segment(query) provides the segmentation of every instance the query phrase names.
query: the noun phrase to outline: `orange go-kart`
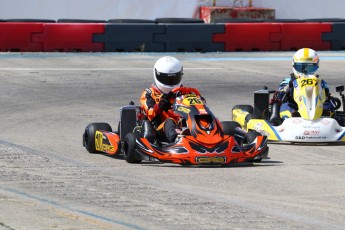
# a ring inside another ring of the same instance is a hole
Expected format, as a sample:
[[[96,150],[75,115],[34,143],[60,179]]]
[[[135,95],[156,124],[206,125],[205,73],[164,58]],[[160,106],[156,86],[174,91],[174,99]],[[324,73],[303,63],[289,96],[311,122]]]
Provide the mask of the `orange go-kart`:
[[[174,143],[169,143],[155,134],[156,130],[152,123],[145,119],[145,114],[140,106],[130,105],[122,107],[121,112],[121,116],[117,132],[113,132],[109,124],[105,123],[92,123],[87,126],[83,135],[83,144],[89,152],[93,153],[102,152],[108,154],[119,154],[122,152],[125,160],[129,163],[139,163],[143,161],[153,161],[168,162],[183,165],[226,165],[231,163],[244,162],[258,162],[267,157],[269,149],[267,145],[267,137],[255,131],[247,132],[241,129],[239,123],[232,121],[226,121],[220,122],[213,114],[202,99],[198,90],[194,88],[181,87],[172,91],[170,95],[173,95],[171,109],[166,112],[166,114],[173,113],[175,117],[180,117],[183,131],[179,134]]]

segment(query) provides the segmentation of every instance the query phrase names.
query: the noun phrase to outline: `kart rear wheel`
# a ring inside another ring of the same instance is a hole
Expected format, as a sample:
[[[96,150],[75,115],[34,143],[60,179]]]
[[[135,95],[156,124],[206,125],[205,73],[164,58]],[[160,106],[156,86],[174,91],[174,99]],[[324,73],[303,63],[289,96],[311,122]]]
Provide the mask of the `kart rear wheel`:
[[[97,130],[100,130],[107,131],[111,132],[112,130],[111,126],[107,123],[92,123],[86,126],[83,136],[83,145],[89,153],[98,153],[100,152],[96,150],[95,143],[95,134]]]
[[[136,135],[135,137],[134,133],[128,133],[125,137],[123,143],[123,155],[125,160],[129,163],[141,163],[141,160],[136,159],[135,155],[136,143]]]

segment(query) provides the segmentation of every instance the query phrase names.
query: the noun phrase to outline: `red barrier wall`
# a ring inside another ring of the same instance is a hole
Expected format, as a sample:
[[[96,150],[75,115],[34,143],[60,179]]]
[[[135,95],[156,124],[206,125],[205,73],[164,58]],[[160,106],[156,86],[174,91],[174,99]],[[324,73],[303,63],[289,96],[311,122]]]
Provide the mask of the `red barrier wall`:
[[[332,23],[281,23],[281,34],[272,35],[271,40],[275,42],[280,42],[280,51],[298,50],[303,47],[308,47],[317,50],[331,50],[331,42],[326,41],[326,42],[322,41],[322,33],[332,32]]]
[[[338,24],[317,22],[311,23],[306,22],[298,23],[283,23],[261,22],[259,23],[237,23],[215,24],[219,27],[225,28],[224,33],[216,33],[210,38],[209,42],[223,45],[215,47],[215,51],[282,51],[297,50],[302,47],[308,47],[318,50],[332,50],[332,42],[337,38],[334,38],[323,41],[323,37],[328,34],[333,33],[333,27]],[[33,22],[0,22],[0,51],[5,52],[9,51],[24,52],[52,52],[56,51],[71,52],[105,52],[105,46],[103,42],[95,42],[97,37],[96,34],[111,36],[118,36],[109,30],[107,34],[105,23],[55,23]],[[148,38],[154,48],[159,42],[164,44],[164,39],[160,41],[155,40],[153,36]],[[177,26],[180,34],[191,32],[185,28],[191,27],[181,25],[181,28]],[[132,35],[131,31],[124,32],[118,35],[124,37]],[[207,43],[203,43],[199,48],[207,50]],[[142,24],[143,29],[138,30],[138,33],[143,33],[146,24]],[[162,52],[167,52],[167,47],[161,47]],[[193,45],[184,45],[187,51]],[[343,47],[338,42],[336,47]],[[153,50],[147,49],[146,52],[154,52]],[[168,36],[167,32],[160,37]],[[180,42],[190,42],[188,39]]]
[[[331,42],[325,41],[327,42],[322,41],[322,34],[332,31],[332,23],[225,23],[225,34],[220,34],[214,35],[213,40],[215,42],[225,42],[225,51],[284,51],[297,50],[303,47],[308,47],[317,50],[331,50]]]
[[[93,34],[103,34],[105,31],[105,23],[45,23],[44,26],[43,33],[33,35],[33,42],[43,42],[43,51],[46,52],[60,51],[63,52],[99,52],[104,51],[104,43],[93,43]]]
[[[43,47],[41,42],[32,42],[32,36],[37,33],[43,33],[43,23],[18,23],[2,22],[0,25],[0,51],[5,52],[9,51],[24,52],[38,52],[43,50],[42,47]]]
[[[271,37],[273,34],[280,35],[281,31],[281,27],[280,24],[266,23],[225,23],[225,34],[217,34],[213,36],[215,42],[225,42],[225,51],[263,51],[280,50],[280,41],[271,41]]]

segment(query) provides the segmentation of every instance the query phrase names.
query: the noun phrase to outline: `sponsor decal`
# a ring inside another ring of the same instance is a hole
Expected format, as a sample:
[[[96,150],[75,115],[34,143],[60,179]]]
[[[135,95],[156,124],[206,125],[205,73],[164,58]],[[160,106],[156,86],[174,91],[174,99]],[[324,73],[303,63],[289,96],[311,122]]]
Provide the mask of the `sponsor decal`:
[[[302,122],[302,120],[300,119],[295,119],[294,118],[293,123],[298,124]]]
[[[262,122],[260,122],[256,123],[257,126],[262,128],[263,124]]]
[[[301,57],[300,60],[303,61],[313,61],[313,58],[311,57]]]
[[[257,122],[253,128],[255,128],[253,129],[259,132],[261,132],[263,129],[263,123],[261,122]]]
[[[221,157],[216,156],[214,157],[210,157],[204,156],[206,157],[196,157],[195,161],[197,162],[195,163],[202,164],[219,163],[224,163],[226,162],[226,158],[225,156]]]
[[[320,130],[305,130],[303,134],[304,135],[308,136],[309,135],[319,135],[320,134]]]
[[[96,150],[101,151],[102,146],[103,142],[103,134],[101,132],[97,131],[96,130],[95,139],[95,146]]]
[[[306,140],[310,139],[308,140],[315,139],[327,139],[327,137],[323,136],[296,136],[295,139],[298,140]]]
[[[104,135],[100,132],[98,131],[96,131],[95,138],[95,148],[97,151],[108,152],[114,152],[114,148],[112,145],[104,144],[102,139],[107,140],[106,136],[102,136]]]
[[[99,151],[110,152],[114,152],[114,147],[110,145],[103,144],[102,146],[102,150]]]
[[[322,124],[327,125],[330,123],[327,119],[322,119],[321,122]]]
[[[320,126],[316,126],[304,125],[303,128],[306,129],[310,129],[319,130],[320,128]]]
[[[200,109],[198,110],[200,114],[207,114],[207,111],[204,109]]]
[[[179,106],[177,110],[188,114],[188,112],[189,114],[191,110],[187,108],[180,106],[180,108]]]

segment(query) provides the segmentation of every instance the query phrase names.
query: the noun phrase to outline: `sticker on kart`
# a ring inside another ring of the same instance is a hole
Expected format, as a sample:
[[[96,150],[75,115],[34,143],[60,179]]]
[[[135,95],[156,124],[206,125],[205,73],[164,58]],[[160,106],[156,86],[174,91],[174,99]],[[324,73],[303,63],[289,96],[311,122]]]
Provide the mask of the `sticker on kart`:
[[[108,152],[114,152],[115,150],[113,146],[112,145],[103,143],[103,140],[105,140],[109,142],[106,136],[104,136],[102,132],[98,131],[96,131],[95,136],[95,147],[97,151]]]
[[[196,162],[199,164],[203,164],[220,163],[224,163],[226,162],[226,158],[225,156],[221,157],[215,156],[217,157],[210,157],[205,156],[201,157],[196,157]]]

